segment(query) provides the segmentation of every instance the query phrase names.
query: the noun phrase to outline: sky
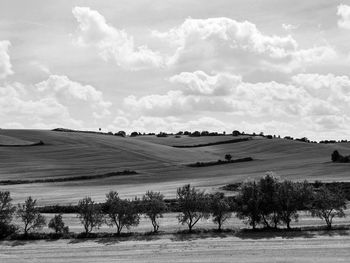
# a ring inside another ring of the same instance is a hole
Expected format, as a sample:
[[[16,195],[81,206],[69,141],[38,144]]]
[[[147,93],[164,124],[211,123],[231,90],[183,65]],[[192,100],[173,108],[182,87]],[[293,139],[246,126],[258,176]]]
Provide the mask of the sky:
[[[333,139],[350,139],[350,2],[330,0],[218,0],[214,1],[206,0],[95,0],[85,1],[63,0],[0,0],[0,128],[51,129],[58,127],[107,131],[172,132],[191,130],[262,132],[284,136],[307,137],[314,140]]]

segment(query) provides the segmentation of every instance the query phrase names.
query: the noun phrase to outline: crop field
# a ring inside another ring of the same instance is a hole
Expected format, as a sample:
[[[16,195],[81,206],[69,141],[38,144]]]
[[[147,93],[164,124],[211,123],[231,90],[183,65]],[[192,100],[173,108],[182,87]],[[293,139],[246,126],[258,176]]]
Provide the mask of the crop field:
[[[115,190],[123,197],[129,197],[140,196],[148,190],[160,191],[167,197],[174,197],[177,187],[189,183],[211,192],[228,183],[239,182],[262,176],[268,171],[274,171],[278,177],[295,180],[350,181],[349,172],[350,164],[335,164],[330,161],[330,155],[335,148],[344,153],[350,153],[350,143],[326,144],[316,144],[280,139],[268,139],[258,136],[249,141],[192,148],[175,148],[171,145],[190,145],[210,143],[233,139],[238,137],[228,136],[188,137],[188,136],[160,138],[155,136],[123,137],[97,134],[61,132],[42,130],[0,130],[1,144],[23,143],[23,147],[0,146],[0,180],[30,180],[50,178],[67,178],[71,177],[95,175],[126,170],[135,170],[138,174],[87,180],[49,183],[41,183],[10,185],[0,185],[0,189],[10,190],[15,202],[23,201],[29,194],[38,200],[39,204],[75,204],[77,200],[87,195],[98,201],[102,201],[109,190]],[[235,158],[253,157],[253,161],[245,163],[236,163],[199,168],[187,167],[188,163],[222,160],[227,152]],[[37,142],[41,140],[45,145],[33,146],[27,146],[28,143]]]
[[[126,240],[112,239],[80,240],[33,241],[1,241],[0,261],[8,263],[29,262],[41,262],[45,263],[56,262],[171,262],[298,262],[348,262],[350,255],[350,232],[340,232],[328,233],[320,232],[318,233],[311,233],[276,235],[264,234],[260,233],[242,236],[238,236],[230,234],[214,234],[199,236],[197,235],[182,237],[172,235],[144,237]]]

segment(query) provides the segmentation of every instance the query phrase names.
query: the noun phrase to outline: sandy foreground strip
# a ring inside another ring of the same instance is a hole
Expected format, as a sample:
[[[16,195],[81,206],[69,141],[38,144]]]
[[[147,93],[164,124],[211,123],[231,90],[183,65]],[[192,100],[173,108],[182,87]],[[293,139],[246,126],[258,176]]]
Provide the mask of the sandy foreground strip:
[[[350,256],[350,233],[348,232],[319,235],[303,233],[298,236],[289,236],[267,237],[260,234],[247,238],[228,235],[199,237],[194,235],[179,236],[167,235],[157,237],[143,238],[139,240],[98,239],[94,240],[18,241],[4,241],[0,243],[0,262],[8,263],[21,262],[91,262],[95,263],[102,262],[227,262],[349,262]]]

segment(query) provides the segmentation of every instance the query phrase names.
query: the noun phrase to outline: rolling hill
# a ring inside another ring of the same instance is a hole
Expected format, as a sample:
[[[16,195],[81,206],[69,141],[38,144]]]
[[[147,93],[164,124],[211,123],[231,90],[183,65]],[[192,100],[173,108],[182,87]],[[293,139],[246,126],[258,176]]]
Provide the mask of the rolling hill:
[[[161,138],[155,136],[123,137],[90,133],[74,132],[65,132],[42,130],[0,130],[0,142],[5,145],[12,143],[24,145],[19,147],[4,146],[0,147],[0,181],[7,180],[29,180],[85,177],[94,176],[91,180],[78,180],[55,182],[8,185],[0,185],[0,189],[10,190],[15,201],[22,201],[26,196],[31,195],[39,200],[39,204],[68,203],[73,203],[88,194],[97,200],[103,200],[106,192],[110,190],[117,190],[121,196],[130,197],[141,195],[147,190],[157,190],[172,198],[175,194],[176,188],[188,182],[209,191],[217,190],[220,186],[261,176],[267,171],[273,171],[282,178],[297,180],[350,181],[350,164],[335,164],[330,161],[330,156],[333,150],[337,149],[341,152],[350,153],[350,143],[326,144],[316,144],[280,139],[267,139],[263,137],[255,137],[251,140],[239,142],[191,148],[176,148],[175,145],[194,145],[226,141],[237,137],[230,136],[196,137],[181,136],[179,139],[172,136]],[[251,156],[255,161],[243,163],[236,163],[206,167],[188,167],[187,164],[199,161],[203,162],[224,159],[225,153],[230,153],[234,159]],[[135,170],[137,174],[122,175],[100,178],[95,176],[123,170]],[[32,142],[44,141],[43,145],[27,146]]]

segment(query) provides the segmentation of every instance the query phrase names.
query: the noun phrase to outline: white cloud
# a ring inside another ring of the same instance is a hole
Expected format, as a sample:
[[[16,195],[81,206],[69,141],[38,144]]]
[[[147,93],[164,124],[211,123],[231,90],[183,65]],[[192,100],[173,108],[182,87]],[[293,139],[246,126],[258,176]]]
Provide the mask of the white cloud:
[[[170,82],[178,84],[182,84],[183,89],[183,93],[188,94],[194,94],[209,95],[222,96],[227,95],[231,93],[234,87],[241,83],[241,77],[232,75],[227,73],[220,73],[216,75],[211,76],[202,71],[196,71],[194,72],[183,72],[170,78]]]
[[[299,26],[298,25],[288,24],[283,23],[282,26],[283,29],[287,31],[291,31],[297,29],[298,29]]]
[[[78,22],[77,39],[77,43],[84,46],[91,46],[97,49],[98,52],[105,61],[112,60],[119,66],[123,68],[135,70],[156,67],[161,67],[163,64],[163,60],[159,53],[151,50],[146,46],[135,46],[133,37],[127,34],[124,30],[120,30],[108,24],[103,16],[98,12],[87,7],[75,7],[72,12]]]
[[[284,36],[268,35],[264,34],[252,23],[247,21],[241,22],[231,19],[223,17],[219,18],[199,19],[186,19],[184,23],[179,26],[162,33],[157,31],[153,31],[153,35],[168,42],[176,48],[176,52],[171,58],[168,63],[173,65],[180,64],[185,65],[191,62],[198,67],[198,61],[202,61],[202,66],[210,66],[217,69],[230,68],[237,70],[245,69],[250,70],[255,69],[288,72],[298,69],[302,69],[311,64],[320,63],[335,58],[336,54],[332,47],[326,46],[317,46],[307,49],[301,49],[295,39],[291,35]]]
[[[8,50],[10,46],[11,45],[9,41],[5,40],[4,41],[0,41],[0,79],[4,79],[5,78],[9,75],[13,74],[12,67],[10,60],[10,57],[8,53]]]
[[[268,133],[280,133],[285,135],[292,134],[299,136],[315,136],[320,133],[339,138],[336,134],[336,129],[349,130],[350,126],[347,121],[350,117],[350,78],[345,76],[310,74],[299,74],[292,77],[288,83],[268,82],[249,83],[244,81],[238,76],[227,73],[220,73],[209,75],[204,72],[197,71],[195,72],[183,72],[169,79],[175,88],[162,95],[157,94],[140,97],[130,96],[124,100],[125,113],[124,117],[128,119],[128,127],[134,127],[143,128],[147,131],[153,131],[160,128],[164,131],[173,131],[186,128],[192,130],[196,129],[201,130],[211,127],[215,130],[222,129],[230,130],[238,127],[251,131],[264,131]],[[208,122],[197,122],[204,116],[208,116]]]
[[[40,92],[45,92],[51,97],[55,97],[61,99],[65,104],[72,100],[74,104],[79,101],[85,102],[87,107],[92,107],[94,110],[93,116],[99,118],[103,117],[110,114],[108,108],[112,105],[111,102],[104,100],[102,92],[89,85],[83,85],[80,83],[71,80],[66,76],[51,75],[48,79],[37,84],[36,86]]]
[[[102,92],[89,85],[83,85],[64,76],[51,75],[48,79],[34,85],[25,85],[16,82],[7,84],[3,87],[0,87],[0,117],[6,127],[13,127],[15,123],[21,123],[24,127],[41,128],[68,127],[77,129],[89,126],[97,118],[104,118],[110,114],[109,108],[112,104],[103,98]],[[83,109],[84,114],[80,113]]]
[[[337,10],[337,14],[339,17],[338,21],[338,25],[340,28],[349,29],[350,29],[350,6],[341,4],[342,5],[338,5]]]

